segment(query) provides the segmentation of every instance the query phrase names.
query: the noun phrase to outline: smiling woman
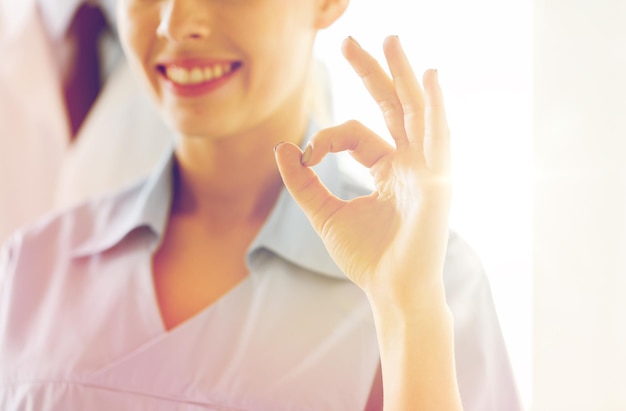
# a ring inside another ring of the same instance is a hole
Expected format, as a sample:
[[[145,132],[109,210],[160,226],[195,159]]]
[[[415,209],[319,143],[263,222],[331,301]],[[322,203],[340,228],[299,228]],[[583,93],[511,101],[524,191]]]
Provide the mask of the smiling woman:
[[[322,130],[312,119],[311,86],[315,37],[344,13],[348,0],[159,1],[121,0],[118,11],[120,37],[137,76],[143,80],[159,110],[176,135],[175,145],[149,178],[123,190],[58,213],[15,235],[0,254],[1,304],[0,308],[1,408],[18,410],[55,409],[342,410],[422,410],[517,411],[520,407],[487,281],[476,255],[458,235],[448,229],[450,206],[450,135],[436,69],[416,77],[397,36],[388,36],[383,43],[384,59],[390,73],[351,37],[340,48],[375,103],[383,110],[389,141],[354,120]],[[346,151],[374,175],[374,189],[366,187],[341,170],[332,154]],[[385,404],[374,401],[381,398],[381,373]]]

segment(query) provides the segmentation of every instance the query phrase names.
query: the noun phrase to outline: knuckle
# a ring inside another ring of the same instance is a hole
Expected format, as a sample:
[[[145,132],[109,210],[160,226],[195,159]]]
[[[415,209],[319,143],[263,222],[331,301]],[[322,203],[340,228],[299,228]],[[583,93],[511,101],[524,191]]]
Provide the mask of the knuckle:
[[[379,107],[385,117],[392,116],[397,113],[400,114],[404,111],[400,103],[395,99],[385,99],[378,102]]]
[[[361,130],[364,127],[360,121],[354,119],[350,119],[344,123],[344,125],[347,129],[350,132],[354,134]]]
[[[360,65],[359,67],[355,68],[355,70],[358,76],[365,80],[372,78],[375,74],[375,71],[370,67],[366,65]]]

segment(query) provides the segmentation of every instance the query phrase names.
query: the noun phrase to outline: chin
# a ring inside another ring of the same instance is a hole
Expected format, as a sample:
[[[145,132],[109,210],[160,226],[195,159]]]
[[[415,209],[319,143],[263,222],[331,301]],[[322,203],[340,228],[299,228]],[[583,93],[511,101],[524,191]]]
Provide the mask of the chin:
[[[241,131],[243,125],[247,123],[246,119],[225,110],[217,110],[179,109],[169,110],[162,108],[162,114],[170,128],[175,131],[178,135],[194,137],[202,137],[218,139],[224,136],[234,135]]]
[[[211,132],[204,127],[199,127],[196,125],[185,125],[175,124],[170,127],[175,131],[177,135],[184,137],[195,138],[210,138],[211,136],[215,136],[215,134]]]
[[[213,124],[210,122],[205,121],[200,123],[197,121],[181,122],[170,122],[170,128],[174,130],[177,135],[185,137],[194,138],[220,139],[224,136],[231,135],[232,133],[225,129],[224,124]]]
[[[206,120],[202,120],[196,117],[175,115],[173,116],[169,113],[165,113],[164,119],[167,124],[177,135],[186,136],[207,136],[213,134],[211,129],[213,128]]]

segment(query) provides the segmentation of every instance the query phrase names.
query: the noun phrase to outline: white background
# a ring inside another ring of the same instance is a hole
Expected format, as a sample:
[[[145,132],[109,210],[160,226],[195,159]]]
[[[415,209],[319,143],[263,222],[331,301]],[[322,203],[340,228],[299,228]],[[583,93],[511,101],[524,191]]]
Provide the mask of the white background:
[[[533,21],[534,31],[533,155],[535,178],[533,252],[534,289],[533,314],[533,411],[626,411],[626,75],[626,0],[535,0]]]

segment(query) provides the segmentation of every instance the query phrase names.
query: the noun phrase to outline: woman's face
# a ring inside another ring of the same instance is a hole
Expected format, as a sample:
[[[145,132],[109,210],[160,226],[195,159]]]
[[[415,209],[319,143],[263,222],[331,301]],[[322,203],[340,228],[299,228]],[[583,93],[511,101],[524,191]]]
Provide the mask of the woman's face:
[[[168,123],[182,135],[219,138],[251,130],[266,121],[287,121],[302,100],[311,59],[313,42],[317,28],[319,0],[119,0],[118,15],[120,37],[129,60],[137,73],[147,81],[159,108]]]

